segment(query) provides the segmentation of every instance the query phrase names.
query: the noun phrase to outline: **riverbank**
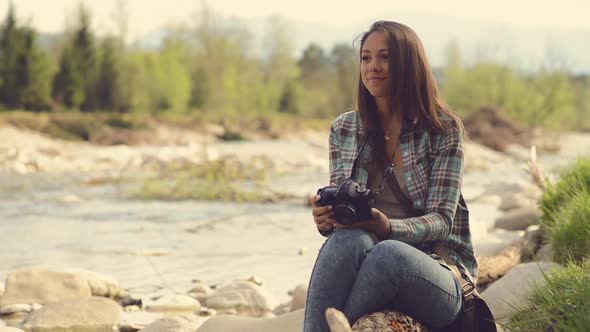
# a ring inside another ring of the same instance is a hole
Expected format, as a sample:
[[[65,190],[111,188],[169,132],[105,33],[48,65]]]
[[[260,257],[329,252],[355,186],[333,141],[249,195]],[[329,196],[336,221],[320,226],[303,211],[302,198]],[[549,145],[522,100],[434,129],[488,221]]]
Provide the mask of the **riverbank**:
[[[107,146],[53,139],[32,131],[3,126],[0,130],[0,222],[2,227],[0,259],[0,281],[20,267],[43,265],[53,267],[78,267],[106,274],[119,280],[121,287],[138,296],[146,296],[165,289],[186,293],[197,279],[208,285],[223,285],[235,279],[259,278],[276,304],[290,300],[288,291],[307,282],[318,250],[323,240],[313,226],[305,198],[325,184],[328,177],[328,154],[327,135],[322,132],[300,132],[290,138],[227,142],[186,132],[184,144],[150,144],[135,146]],[[117,181],[159,166],[182,160],[197,163],[207,160],[218,160],[230,156],[245,164],[262,159],[270,174],[268,185],[281,193],[292,193],[294,197],[272,203],[146,200],[127,197],[124,191],[135,183]],[[471,213],[471,231],[477,255],[491,256],[497,254],[510,242],[521,237],[525,231],[495,228],[496,220],[508,213],[500,207],[518,196],[528,205],[539,193],[526,170],[529,149],[513,146],[501,153],[475,143],[466,143],[466,165],[462,189]],[[559,137],[560,150],[550,153],[538,151],[538,163],[547,176],[555,177],[559,169],[590,149],[590,134],[566,133]]]

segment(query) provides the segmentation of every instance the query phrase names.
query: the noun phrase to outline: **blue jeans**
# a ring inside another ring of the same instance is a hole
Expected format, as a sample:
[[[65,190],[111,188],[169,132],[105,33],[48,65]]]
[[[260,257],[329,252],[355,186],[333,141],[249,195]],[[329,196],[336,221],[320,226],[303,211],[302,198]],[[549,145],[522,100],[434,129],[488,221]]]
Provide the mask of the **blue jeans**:
[[[427,254],[412,246],[396,240],[385,240],[377,243],[376,238],[364,230],[356,229],[342,229],[332,233],[320,249],[310,280],[305,311],[304,332],[329,331],[325,317],[325,310],[330,307],[341,310],[352,324],[359,318],[365,314],[386,309],[393,309],[406,313],[431,328],[439,328],[451,324],[459,314],[462,306],[461,290],[452,273]]]

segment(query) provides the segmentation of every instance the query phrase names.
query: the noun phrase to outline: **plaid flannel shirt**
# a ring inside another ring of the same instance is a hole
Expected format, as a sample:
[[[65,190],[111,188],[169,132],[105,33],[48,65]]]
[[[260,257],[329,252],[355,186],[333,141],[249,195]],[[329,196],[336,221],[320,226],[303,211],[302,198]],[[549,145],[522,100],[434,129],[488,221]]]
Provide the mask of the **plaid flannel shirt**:
[[[464,164],[463,155],[463,138],[454,126],[444,134],[437,134],[414,127],[412,123],[406,120],[402,125],[400,139],[405,181],[414,208],[425,212],[422,216],[403,219],[390,219],[392,230],[391,239],[397,240],[413,245],[418,246],[437,241],[446,246],[451,257],[459,267],[467,270],[476,282],[478,268],[474,255],[469,226],[469,212],[460,190]],[[352,111],[341,114],[332,124],[329,137],[330,181],[338,185],[347,178],[354,178],[363,185],[367,185],[369,163],[371,150],[370,144],[365,144],[359,156],[361,145],[368,139],[358,112]],[[354,161],[358,158],[355,174],[352,174]],[[451,121],[449,118],[442,121]]]

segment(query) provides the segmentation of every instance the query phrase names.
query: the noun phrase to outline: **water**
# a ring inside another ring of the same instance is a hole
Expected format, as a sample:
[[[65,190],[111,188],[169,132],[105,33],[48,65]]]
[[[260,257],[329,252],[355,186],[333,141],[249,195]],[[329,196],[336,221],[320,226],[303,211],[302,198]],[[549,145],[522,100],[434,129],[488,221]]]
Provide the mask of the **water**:
[[[242,204],[219,202],[179,201],[140,201],[122,198],[119,187],[111,184],[90,187],[81,185],[78,178],[49,175],[32,175],[28,176],[2,176],[0,182],[19,189],[0,193],[0,263],[0,278],[20,267],[35,265],[45,265],[61,267],[79,267],[110,275],[118,279],[123,287],[141,295],[164,286],[180,292],[188,290],[192,280],[198,279],[211,285],[254,275],[262,279],[270,291],[280,299],[286,297],[287,290],[307,281],[322,238],[313,227],[309,208],[301,204]]]

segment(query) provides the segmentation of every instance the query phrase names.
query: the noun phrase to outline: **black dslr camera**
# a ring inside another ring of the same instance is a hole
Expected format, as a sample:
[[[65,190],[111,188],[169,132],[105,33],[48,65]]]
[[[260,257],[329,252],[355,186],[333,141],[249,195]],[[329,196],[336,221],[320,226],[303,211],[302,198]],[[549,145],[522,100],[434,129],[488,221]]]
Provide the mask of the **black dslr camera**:
[[[317,203],[318,206],[322,206],[333,205],[334,220],[344,225],[351,225],[354,223],[370,219],[371,217],[370,211],[373,205],[373,199],[375,194],[357,182],[351,179],[347,179],[338,186],[328,186],[318,189],[317,193],[320,197]]]

